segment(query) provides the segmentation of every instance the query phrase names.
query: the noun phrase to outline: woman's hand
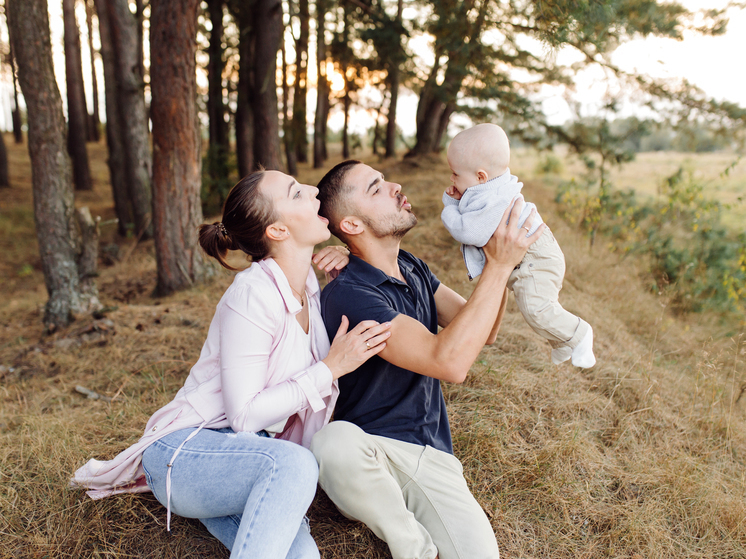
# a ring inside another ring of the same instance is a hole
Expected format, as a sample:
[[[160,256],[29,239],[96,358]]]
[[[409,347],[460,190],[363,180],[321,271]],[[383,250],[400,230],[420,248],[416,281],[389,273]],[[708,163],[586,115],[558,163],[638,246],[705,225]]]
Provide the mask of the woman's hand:
[[[390,335],[390,322],[382,324],[372,320],[363,321],[348,332],[349,320],[343,314],[340,326],[333,341],[328,355],[323,361],[331,371],[335,380],[344,375],[355,370],[371,357],[377,354],[387,346],[385,341]]]
[[[531,235],[527,237],[532,225],[537,210],[533,209],[523,225],[519,227],[518,222],[525,203],[521,195],[513,199],[512,205],[505,212],[494,234],[483,248],[488,263],[513,268],[521,262],[529,246],[535,242],[541,235],[546,227],[544,223]]]
[[[341,246],[328,246],[323,248],[316,254],[312,258],[312,262],[317,266],[319,270],[328,273],[332,273],[332,271],[338,271],[345,267],[349,262],[349,250]]]

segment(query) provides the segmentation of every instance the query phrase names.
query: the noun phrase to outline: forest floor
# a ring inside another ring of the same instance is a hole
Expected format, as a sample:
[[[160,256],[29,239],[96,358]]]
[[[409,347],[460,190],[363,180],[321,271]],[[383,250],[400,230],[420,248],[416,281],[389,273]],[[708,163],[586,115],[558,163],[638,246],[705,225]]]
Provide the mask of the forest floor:
[[[464,385],[444,385],[456,450],[469,485],[491,521],[504,558],[746,558],[746,397],[746,341],[741,327],[710,314],[675,315],[663,297],[644,290],[643,263],[595,247],[557,216],[553,190],[540,178],[533,178],[533,163],[512,167],[525,182],[524,195],[538,206],[566,254],[567,270],[561,301],[594,326],[598,364],[588,371],[549,363],[550,347],[526,326],[512,298],[497,343],[481,352]],[[43,336],[41,318],[46,296],[34,230],[30,167],[26,149],[8,141],[12,188],[0,192],[0,280],[3,286],[0,307],[0,557],[108,557],[228,557],[228,552],[195,521],[174,517],[171,535],[165,531],[165,511],[150,494],[116,496],[96,502],[67,486],[72,473],[90,458],[109,459],[138,439],[150,414],[173,397],[199,355],[214,308],[233,275],[219,270],[210,282],[164,298],[154,298],[155,262],[153,243],[116,238],[113,225],[104,225],[98,288],[106,311],[102,318],[80,317],[67,329]],[[440,279],[467,297],[471,291],[457,246],[440,223],[441,193],[450,176],[445,161],[433,158],[372,164],[403,185],[420,222],[404,239],[403,247],[423,258]],[[363,526],[341,517],[320,490],[309,516],[323,559],[387,558],[387,547]],[[96,184],[94,192],[76,194],[78,205],[87,205],[105,221],[113,216],[103,145],[88,147]],[[323,173],[303,166],[299,179],[314,185]],[[75,390],[78,385],[111,399],[89,399]]]

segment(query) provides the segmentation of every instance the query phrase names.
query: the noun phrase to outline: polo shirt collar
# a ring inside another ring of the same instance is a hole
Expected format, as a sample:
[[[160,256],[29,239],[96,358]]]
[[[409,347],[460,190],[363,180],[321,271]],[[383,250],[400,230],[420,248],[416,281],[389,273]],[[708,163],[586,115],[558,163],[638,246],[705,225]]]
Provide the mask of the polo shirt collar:
[[[302,309],[302,305],[296,298],[283,271],[273,258],[269,257],[258,262],[262,269],[272,278],[280,293],[288,312],[295,315],[299,313]],[[309,267],[309,273],[306,280],[305,289],[307,293],[306,300],[316,296],[319,291],[319,284],[311,265]]]
[[[366,283],[377,286],[387,282],[398,284],[404,284],[401,281],[388,275],[378,268],[375,267],[357,256],[350,254],[350,261],[347,267],[348,273],[352,274]],[[402,251],[400,250],[397,260],[401,271],[405,277],[411,275],[413,268],[413,264],[405,260],[401,257]]]

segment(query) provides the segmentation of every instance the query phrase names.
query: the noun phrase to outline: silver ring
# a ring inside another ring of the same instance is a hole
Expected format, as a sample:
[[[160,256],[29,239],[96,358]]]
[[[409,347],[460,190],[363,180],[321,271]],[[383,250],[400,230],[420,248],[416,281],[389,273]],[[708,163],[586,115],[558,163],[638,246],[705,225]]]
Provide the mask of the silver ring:
[[[370,346],[369,342],[366,341],[366,345],[367,349],[370,349],[371,346]]]
[[[526,230],[529,231],[530,231],[530,228],[525,226],[521,227],[521,228]]]

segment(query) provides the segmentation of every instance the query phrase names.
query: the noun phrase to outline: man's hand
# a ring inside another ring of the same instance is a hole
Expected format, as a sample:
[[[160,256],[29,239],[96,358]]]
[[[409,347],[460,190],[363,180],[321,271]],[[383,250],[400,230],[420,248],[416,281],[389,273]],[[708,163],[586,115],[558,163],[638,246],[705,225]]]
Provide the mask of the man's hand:
[[[456,200],[460,200],[462,197],[462,195],[455,186],[456,185],[451,185],[445,192],[447,195]]]
[[[522,197],[518,196],[512,201],[512,210],[510,206],[505,212],[494,234],[483,248],[488,265],[503,266],[512,269],[519,264],[525,255],[529,246],[535,242],[541,235],[546,227],[544,223],[531,235],[527,236],[531,228],[536,212],[534,208],[522,226],[518,227],[518,221],[525,204]]]

